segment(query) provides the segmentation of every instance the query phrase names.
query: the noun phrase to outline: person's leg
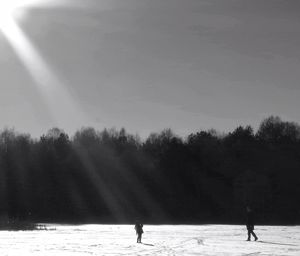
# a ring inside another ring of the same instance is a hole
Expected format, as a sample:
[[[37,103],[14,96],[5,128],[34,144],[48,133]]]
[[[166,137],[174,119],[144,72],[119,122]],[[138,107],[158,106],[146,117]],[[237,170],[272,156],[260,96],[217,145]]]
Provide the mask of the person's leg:
[[[248,236],[247,241],[251,241],[251,232],[248,228]]]
[[[255,239],[256,242],[258,238],[257,237],[253,230],[251,232],[252,235]]]

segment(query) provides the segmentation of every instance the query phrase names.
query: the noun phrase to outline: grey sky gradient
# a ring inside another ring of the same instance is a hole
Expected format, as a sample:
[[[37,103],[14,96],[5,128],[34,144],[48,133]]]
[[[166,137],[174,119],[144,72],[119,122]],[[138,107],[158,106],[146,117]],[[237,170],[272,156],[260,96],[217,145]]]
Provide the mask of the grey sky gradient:
[[[251,124],[256,128],[262,119],[272,114],[281,116],[284,120],[300,121],[300,2],[296,0],[99,0],[69,0],[58,6],[45,6],[28,10],[27,15],[18,21],[21,28],[69,92],[79,108],[86,114],[86,118],[75,122],[71,121],[77,116],[71,117],[57,113],[62,128],[71,134],[81,126],[92,126],[100,130],[106,127],[125,127],[131,132],[145,136],[153,132],[169,127],[182,136],[200,129],[216,128],[221,131],[230,131],[240,124]],[[0,31],[0,127],[9,126],[37,137],[55,125],[50,117],[45,103],[33,84],[33,81],[8,42]],[[58,101],[56,106],[64,108],[64,102]]]

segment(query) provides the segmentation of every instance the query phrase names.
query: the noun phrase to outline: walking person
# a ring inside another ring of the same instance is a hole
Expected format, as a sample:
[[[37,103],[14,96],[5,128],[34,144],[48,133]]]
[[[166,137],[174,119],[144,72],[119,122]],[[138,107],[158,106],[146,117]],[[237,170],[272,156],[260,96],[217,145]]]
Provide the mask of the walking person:
[[[135,228],[137,236],[137,243],[141,243],[142,236],[143,232],[143,224],[141,224],[138,220],[135,225]]]
[[[251,234],[254,238],[256,242],[258,240],[258,238],[254,232],[254,217],[252,209],[248,206],[246,207],[247,213],[246,225],[248,232],[248,236],[247,241],[251,241]]]

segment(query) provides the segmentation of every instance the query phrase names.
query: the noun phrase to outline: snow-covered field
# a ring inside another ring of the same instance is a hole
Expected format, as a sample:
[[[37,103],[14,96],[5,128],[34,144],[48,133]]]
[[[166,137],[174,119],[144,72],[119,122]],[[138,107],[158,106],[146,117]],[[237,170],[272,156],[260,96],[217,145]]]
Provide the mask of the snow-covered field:
[[[243,226],[221,225],[180,226],[162,225],[163,226],[147,225],[144,226],[143,244],[137,244],[133,225],[93,225],[71,226],[49,226],[57,230],[45,231],[20,231],[16,232],[0,231],[0,256],[15,255],[21,256],[28,255],[39,255],[43,256],[52,255],[74,255],[154,255],[228,255],[232,256],[237,255],[257,255],[261,256],[270,255],[274,256],[285,255],[289,255],[300,256],[300,226],[289,227],[283,226],[257,226],[255,231],[259,237],[259,241],[255,242],[253,241],[249,242],[245,241],[247,237],[245,227]]]

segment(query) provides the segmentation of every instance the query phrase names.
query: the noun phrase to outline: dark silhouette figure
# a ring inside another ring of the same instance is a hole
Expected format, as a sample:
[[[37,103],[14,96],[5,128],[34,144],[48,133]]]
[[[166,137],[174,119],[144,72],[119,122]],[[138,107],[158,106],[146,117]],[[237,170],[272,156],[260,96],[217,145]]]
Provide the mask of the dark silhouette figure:
[[[141,243],[142,236],[143,232],[143,224],[139,223],[141,222],[136,222],[135,227],[136,232],[137,236],[137,243]]]
[[[248,206],[247,205],[246,211],[247,209],[247,214],[246,225],[248,232],[248,236],[247,241],[251,241],[251,234],[254,238],[256,242],[258,239],[258,237],[256,235],[253,230],[254,230],[254,217],[252,209]]]

